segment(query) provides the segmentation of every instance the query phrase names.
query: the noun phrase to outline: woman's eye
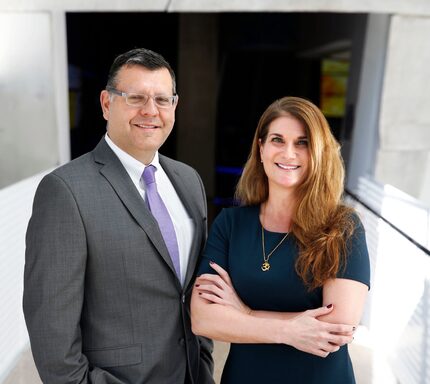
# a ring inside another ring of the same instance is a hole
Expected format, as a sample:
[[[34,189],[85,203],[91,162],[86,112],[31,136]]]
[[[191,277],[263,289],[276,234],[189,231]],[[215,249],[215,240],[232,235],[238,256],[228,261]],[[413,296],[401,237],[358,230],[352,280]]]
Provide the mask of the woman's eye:
[[[270,140],[272,141],[270,142],[281,143],[283,142],[281,138],[279,137],[274,137]]]
[[[306,146],[308,145],[308,141],[306,140],[300,140],[296,143],[299,145]]]

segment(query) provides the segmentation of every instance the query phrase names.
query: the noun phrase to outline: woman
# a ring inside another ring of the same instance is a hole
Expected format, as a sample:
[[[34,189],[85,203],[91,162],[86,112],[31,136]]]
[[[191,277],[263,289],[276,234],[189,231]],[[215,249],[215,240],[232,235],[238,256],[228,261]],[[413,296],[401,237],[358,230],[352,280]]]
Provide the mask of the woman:
[[[309,101],[294,97],[284,97],[270,105],[260,119],[253,141],[251,153],[237,187],[236,195],[243,205],[223,210],[213,223],[193,293],[191,306],[193,330],[196,334],[232,343],[222,378],[222,383],[263,383],[346,384],[355,382],[353,371],[346,344],[352,340],[352,334],[360,319],[369,285],[370,270],[363,226],[353,210],[341,204],[344,178],[344,170],[339,148],[321,111]]]

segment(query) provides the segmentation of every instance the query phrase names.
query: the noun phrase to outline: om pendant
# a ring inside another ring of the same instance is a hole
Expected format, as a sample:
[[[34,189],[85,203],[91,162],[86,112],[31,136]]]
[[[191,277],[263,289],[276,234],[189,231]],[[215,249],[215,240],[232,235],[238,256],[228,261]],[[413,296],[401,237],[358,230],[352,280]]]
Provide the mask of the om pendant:
[[[270,265],[268,261],[264,261],[262,265],[261,266],[261,270],[264,271],[264,272],[269,270],[270,269]]]

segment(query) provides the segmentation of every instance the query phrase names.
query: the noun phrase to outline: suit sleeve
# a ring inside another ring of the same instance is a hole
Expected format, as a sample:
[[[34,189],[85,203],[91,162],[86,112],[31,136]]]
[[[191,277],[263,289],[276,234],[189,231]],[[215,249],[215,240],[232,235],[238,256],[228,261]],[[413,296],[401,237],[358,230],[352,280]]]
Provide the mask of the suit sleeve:
[[[80,321],[84,295],[84,284],[87,252],[85,229],[75,200],[71,192],[63,180],[54,174],[49,174],[41,181],[35,196],[32,215],[27,229],[24,280],[23,308],[35,362],[43,383],[91,383],[93,377],[100,373],[98,368],[90,370],[87,359],[82,353]]]
[[[198,378],[196,384],[210,384],[214,383],[213,377],[214,365],[212,354],[213,352],[213,341],[205,337],[198,336],[200,347],[200,360]],[[207,217],[207,204],[205,191],[203,183],[200,177],[196,171],[202,195],[202,199],[204,206],[204,211]],[[205,232],[205,239],[207,236],[207,225],[206,223]]]

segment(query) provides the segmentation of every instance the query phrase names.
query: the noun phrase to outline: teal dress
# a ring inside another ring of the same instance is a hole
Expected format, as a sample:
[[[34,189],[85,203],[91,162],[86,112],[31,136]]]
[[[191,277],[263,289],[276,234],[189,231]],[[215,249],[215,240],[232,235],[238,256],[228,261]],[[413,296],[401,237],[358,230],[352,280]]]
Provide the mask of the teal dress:
[[[261,227],[259,219],[259,205],[224,209],[217,217],[212,225],[198,274],[215,273],[209,265],[209,261],[214,261],[227,270],[238,294],[247,305],[256,310],[295,312],[322,307],[322,288],[309,292],[295,271],[295,262],[298,255],[298,247],[294,237],[290,234],[270,258],[270,269],[264,272],[260,269],[263,262],[262,250]],[[353,369],[346,345],[339,350],[323,358],[300,351],[288,345],[268,344],[232,344],[222,376],[222,384],[248,383],[283,384],[346,384],[355,383]],[[355,280],[370,286],[370,267],[363,226],[357,216],[355,232],[350,243],[346,266],[337,277]],[[270,252],[285,234],[265,231],[265,243],[266,253]],[[270,332],[270,329],[261,329],[261,332]]]

